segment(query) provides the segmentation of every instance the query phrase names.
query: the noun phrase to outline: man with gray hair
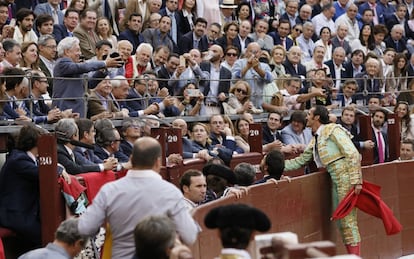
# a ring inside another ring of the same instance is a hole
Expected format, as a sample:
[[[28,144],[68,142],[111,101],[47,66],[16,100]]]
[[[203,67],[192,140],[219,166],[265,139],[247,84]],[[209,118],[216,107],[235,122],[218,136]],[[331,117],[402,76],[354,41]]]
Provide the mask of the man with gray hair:
[[[56,60],[57,48],[57,44],[55,38],[51,35],[43,35],[39,37],[37,44],[39,49],[39,67],[47,78],[49,86],[48,89],[49,95],[52,96],[53,90],[53,75],[54,77],[53,71],[55,64]]]
[[[404,29],[404,25],[398,24],[397,24],[393,26],[389,36],[384,41],[386,45],[387,48],[393,48],[396,52],[397,53],[407,53],[407,50],[406,41],[404,38],[405,31]]]
[[[309,62],[312,58],[313,52],[315,47],[315,43],[312,39],[312,37],[315,32],[315,28],[312,22],[305,22],[303,25],[303,32],[296,40],[301,50],[302,55],[301,56],[301,60],[302,64]]]
[[[236,176],[238,186],[248,186],[252,185],[255,181],[256,175],[256,170],[254,166],[249,163],[241,162],[243,163],[239,163],[234,169],[234,172]]]
[[[68,218],[60,224],[55,233],[55,240],[44,248],[37,249],[24,254],[18,258],[21,259],[63,259],[74,258],[83,249],[85,245],[87,240],[86,236],[80,234],[78,230],[78,218]]]
[[[360,38],[359,37],[360,30],[359,28],[358,19],[357,21],[358,8],[355,4],[351,4],[348,8],[345,13],[337,18],[335,22],[335,25],[337,29],[337,31],[341,24],[342,25],[346,28],[347,28],[347,34],[346,39],[351,42],[352,40]]]
[[[150,63],[153,50],[153,48],[151,44],[147,43],[142,43],[137,47],[135,55],[133,58],[133,76],[134,78],[138,76],[143,74],[146,70],[151,70],[151,63]]]
[[[62,119],[55,125],[55,130],[57,137],[57,142],[58,162],[65,167],[66,171],[70,174],[74,175],[87,172],[99,172],[102,170],[98,164],[89,164],[83,163],[75,156],[74,152],[75,146],[72,141],[79,141],[79,131],[77,125],[73,119]]]
[[[104,61],[93,61],[85,63],[79,63],[81,53],[78,39],[74,37],[68,37],[59,42],[57,49],[59,59],[57,61],[54,68],[54,76],[53,83],[54,87],[53,94],[53,98],[66,98],[64,99],[54,100],[52,104],[62,110],[70,109],[74,112],[79,113],[80,117],[85,117],[86,113],[85,96],[86,92],[86,88],[82,78],[82,75],[87,72],[109,67],[117,67],[123,64],[120,57],[114,58],[108,58]]]

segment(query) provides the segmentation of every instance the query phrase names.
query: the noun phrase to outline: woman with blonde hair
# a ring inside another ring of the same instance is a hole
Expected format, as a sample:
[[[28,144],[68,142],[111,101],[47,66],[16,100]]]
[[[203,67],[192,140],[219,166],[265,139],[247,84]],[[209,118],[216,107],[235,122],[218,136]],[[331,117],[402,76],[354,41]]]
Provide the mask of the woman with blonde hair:
[[[23,42],[22,46],[21,47],[22,54],[22,58],[20,62],[20,67],[24,69],[40,70],[39,69],[39,61],[38,46],[35,42],[31,41],[32,42]]]
[[[113,34],[113,30],[108,19],[105,17],[100,17],[97,19],[95,31],[98,36],[101,40],[105,40],[109,41],[112,45],[112,49],[115,50],[117,49],[117,39]]]
[[[194,124],[191,131],[192,141],[192,147],[195,159],[196,158],[200,158],[205,160],[208,161],[217,156],[217,154],[212,153],[213,151],[213,147],[211,144],[211,139],[209,138],[210,132],[210,131],[207,125],[203,123],[197,122],[199,123]]]
[[[229,98],[227,103],[223,103],[223,107],[226,114],[243,114],[244,112],[257,113],[263,112],[262,110],[255,108],[253,104],[250,100],[251,92],[251,88],[249,84],[245,81],[239,80],[232,86],[229,92]]]
[[[250,146],[248,141],[249,131],[249,121],[243,118],[239,118],[235,123],[235,128],[236,132],[235,139],[237,146],[241,147],[245,153],[251,152],[250,151]]]

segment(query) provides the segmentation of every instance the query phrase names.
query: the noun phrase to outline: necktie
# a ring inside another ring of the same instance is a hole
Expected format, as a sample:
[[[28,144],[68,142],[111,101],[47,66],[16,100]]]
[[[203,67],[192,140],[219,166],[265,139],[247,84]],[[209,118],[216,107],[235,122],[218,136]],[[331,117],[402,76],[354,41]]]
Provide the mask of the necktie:
[[[87,150],[85,150],[84,153],[85,158],[88,160],[90,160],[90,158]]]
[[[170,13],[170,15],[169,15],[171,19],[171,36],[174,42],[177,43],[177,25],[174,13]]]
[[[94,31],[88,31],[91,41],[95,47],[96,44],[96,41],[95,36],[93,32]]]
[[[397,40],[395,43],[395,49],[397,52],[401,52],[399,50],[399,43]]]
[[[194,49],[198,49],[199,43],[199,41],[195,39],[194,42],[193,47]]]
[[[284,37],[282,40],[282,45],[286,50],[286,40]]]
[[[298,73],[297,65],[295,63],[294,68],[297,75]]]
[[[59,20],[57,11],[58,10],[54,9],[52,11],[52,16],[54,20],[54,24],[59,24]]]
[[[109,20],[111,25],[112,25],[112,14],[110,6],[108,0],[105,0],[104,3],[104,14],[108,19]]]
[[[9,20],[13,18],[13,15],[12,4],[9,4],[8,7],[8,12]]]
[[[344,41],[342,40],[340,40],[340,46],[343,47],[344,45]]]
[[[379,163],[384,163],[384,149],[383,142],[381,136],[381,132],[379,131],[377,132],[378,138],[377,137],[378,147],[378,151]]]

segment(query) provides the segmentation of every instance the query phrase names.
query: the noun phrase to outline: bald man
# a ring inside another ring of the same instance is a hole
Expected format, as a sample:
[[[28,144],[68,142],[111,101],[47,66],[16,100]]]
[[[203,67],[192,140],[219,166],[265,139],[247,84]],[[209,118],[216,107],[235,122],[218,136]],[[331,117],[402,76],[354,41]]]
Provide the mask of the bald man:
[[[127,175],[117,181],[106,184],[100,190],[95,198],[93,203],[80,218],[78,227],[79,231],[82,235],[95,235],[100,227],[105,221],[109,223],[111,227],[113,243],[112,248],[112,258],[116,259],[125,258],[132,258],[135,251],[134,236],[133,234],[135,226],[139,222],[145,217],[153,215],[169,215],[175,224],[178,234],[183,242],[188,245],[194,243],[197,237],[198,229],[188,210],[184,201],[183,196],[179,189],[172,184],[162,179],[159,174],[161,167],[161,147],[156,139],[149,137],[142,137],[135,141],[130,161],[132,168],[128,171]],[[153,206],[157,204],[161,206]]]

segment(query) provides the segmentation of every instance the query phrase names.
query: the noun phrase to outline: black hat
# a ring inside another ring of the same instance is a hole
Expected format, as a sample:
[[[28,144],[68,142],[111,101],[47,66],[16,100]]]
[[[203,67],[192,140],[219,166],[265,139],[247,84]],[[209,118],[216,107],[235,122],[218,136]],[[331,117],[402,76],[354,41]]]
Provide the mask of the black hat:
[[[227,180],[229,184],[230,183],[233,184],[237,183],[236,177],[233,171],[228,167],[223,165],[217,164],[209,164],[205,166],[204,166],[202,171],[205,176],[212,175],[218,176],[223,178]]]
[[[108,76],[108,72],[107,71],[103,71],[99,70],[93,74],[91,79],[89,80],[88,87],[89,89],[93,89],[97,87],[96,86]]]
[[[268,217],[260,210],[250,206],[243,204],[232,204],[230,205],[222,206],[214,208],[208,212],[204,220],[204,222],[207,228],[217,228],[221,229],[229,227],[238,227],[248,229],[256,230],[262,232],[268,231],[271,227],[271,223]]]

